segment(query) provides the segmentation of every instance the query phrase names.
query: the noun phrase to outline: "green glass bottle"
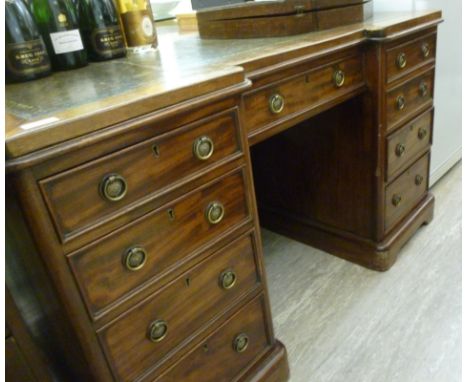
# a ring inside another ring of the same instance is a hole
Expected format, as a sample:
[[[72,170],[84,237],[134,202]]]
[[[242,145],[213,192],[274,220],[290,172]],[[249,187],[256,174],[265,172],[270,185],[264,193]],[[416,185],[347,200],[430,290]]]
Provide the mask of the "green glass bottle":
[[[44,40],[52,63],[52,67],[57,70],[64,70],[76,68],[87,65],[87,55],[84,47],[79,29],[77,15],[74,7],[70,0],[32,0],[32,5],[35,18]]]
[[[5,66],[6,82],[8,83],[32,80],[48,75],[51,70],[50,63],[46,48],[34,20],[25,3],[21,0],[5,0]]]
[[[120,24],[118,15],[113,0],[81,0],[79,5],[80,23],[80,27],[87,50],[89,58],[97,61],[111,59],[126,56],[126,50],[125,42]]]

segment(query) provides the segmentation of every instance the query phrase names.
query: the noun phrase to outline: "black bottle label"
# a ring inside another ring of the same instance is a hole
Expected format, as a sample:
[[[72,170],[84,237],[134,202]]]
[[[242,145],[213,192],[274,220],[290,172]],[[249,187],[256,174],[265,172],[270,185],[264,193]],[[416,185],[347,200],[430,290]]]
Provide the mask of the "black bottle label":
[[[20,76],[42,73],[50,70],[50,62],[44,45],[41,39],[25,42],[10,44],[6,44],[6,67],[14,74]]]
[[[112,26],[110,27],[102,28],[94,30],[91,37],[91,42],[96,53],[100,55],[117,54],[124,53],[126,50],[124,42],[123,35],[119,26]]]

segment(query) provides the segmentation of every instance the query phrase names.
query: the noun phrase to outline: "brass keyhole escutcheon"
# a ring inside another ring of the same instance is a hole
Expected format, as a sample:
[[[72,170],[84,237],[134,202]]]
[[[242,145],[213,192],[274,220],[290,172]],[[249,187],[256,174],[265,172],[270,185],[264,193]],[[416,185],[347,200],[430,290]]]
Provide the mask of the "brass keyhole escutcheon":
[[[220,202],[211,202],[206,209],[205,216],[208,222],[213,225],[220,223],[222,221],[225,212],[224,207]]]
[[[428,43],[424,43],[423,45],[422,43],[421,50],[424,58],[425,58],[429,57],[430,51],[430,47]]]
[[[401,204],[402,200],[402,197],[401,196],[396,194],[392,198],[392,204],[396,207]]]
[[[269,107],[271,112],[275,114],[277,114],[281,113],[284,108],[285,102],[284,97],[277,93],[272,95],[269,100]]]
[[[160,154],[160,150],[159,145],[155,144],[153,145],[152,146],[152,150],[153,154],[155,157],[159,158]]]
[[[424,128],[420,128],[418,131],[418,137],[421,141],[422,140],[426,137],[428,133],[426,129]]]
[[[418,186],[422,184],[424,179],[423,176],[419,175],[416,175],[415,180],[415,184]]]
[[[404,96],[401,95],[397,97],[396,102],[396,106],[399,111],[400,109],[400,111],[404,109],[406,104],[406,100],[405,100]]]
[[[127,184],[125,179],[121,175],[117,174],[110,174],[105,176],[101,182],[99,188],[102,196],[109,201],[115,202],[121,200],[126,195],[127,191]]]
[[[404,144],[400,143],[396,145],[395,152],[398,157],[402,157],[406,150],[406,146]]]
[[[168,325],[167,322],[161,319],[159,319],[154,321],[149,325],[148,332],[148,337],[150,341],[155,342],[159,342],[164,339],[167,334],[168,329]]]
[[[141,269],[145,264],[147,260],[147,253],[145,249],[141,247],[134,247],[127,250],[124,256],[124,264],[127,269],[131,271],[137,271]]]
[[[221,287],[221,288],[226,290],[231,289],[235,285],[237,280],[237,276],[234,270],[230,269],[227,269],[220,274],[219,279],[219,283]]]
[[[170,221],[174,221],[176,217],[176,216],[175,212],[173,208],[169,208],[171,209],[168,209],[167,214],[168,212],[168,216]]]
[[[407,63],[407,61],[406,54],[402,52],[403,53],[399,53],[396,60],[396,64],[399,69],[402,69],[406,67]]]
[[[244,352],[247,348],[249,343],[249,339],[248,335],[244,333],[240,333],[234,338],[233,342],[233,346],[234,350],[238,353],[240,353]]]
[[[419,92],[421,97],[423,97],[427,96],[428,92],[428,86],[425,82],[421,82],[419,86]]]
[[[338,88],[343,86],[345,82],[345,75],[343,71],[341,70],[336,70],[334,73],[333,77],[333,81],[336,87],[338,87]]]
[[[203,136],[201,137],[196,139],[193,144],[193,150],[194,156],[198,159],[203,161],[209,159],[212,155],[214,151],[214,144],[212,140],[207,136]]]

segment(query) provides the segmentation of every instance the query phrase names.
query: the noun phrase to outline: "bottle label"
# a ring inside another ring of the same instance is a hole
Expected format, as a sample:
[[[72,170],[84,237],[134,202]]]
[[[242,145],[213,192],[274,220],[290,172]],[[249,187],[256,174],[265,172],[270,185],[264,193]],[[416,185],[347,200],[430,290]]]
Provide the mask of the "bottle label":
[[[152,18],[151,10],[142,10],[140,11],[131,11],[121,14],[121,15],[128,47],[134,47],[144,45],[156,45],[157,41],[156,30]]]
[[[79,29],[75,29],[73,30],[51,33],[50,36],[54,51],[57,54],[61,54],[68,53],[76,51],[83,50],[83,45]]]
[[[112,54],[116,54],[125,52],[125,46],[123,36],[121,30],[119,26],[113,26],[111,27],[96,29],[92,32],[91,42],[96,53],[104,55],[112,53]]]
[[[44,45],[41,39],[37,39],[26,42],[6,44],[6,58],[5,63],[8,69],[13,73],[17,75],[23,75],[38,74],[50,70],[50,62]]]

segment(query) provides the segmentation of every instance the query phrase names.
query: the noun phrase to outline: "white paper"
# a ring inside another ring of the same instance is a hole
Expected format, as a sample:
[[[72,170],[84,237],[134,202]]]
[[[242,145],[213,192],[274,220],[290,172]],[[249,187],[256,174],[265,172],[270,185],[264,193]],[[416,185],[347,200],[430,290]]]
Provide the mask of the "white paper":
[[[79,29],[69,30],[71,31],[59,32],[51,33],[50,35],[53,47],[56,54],[60,54],[72,52],[84,49],[80,34]]]

